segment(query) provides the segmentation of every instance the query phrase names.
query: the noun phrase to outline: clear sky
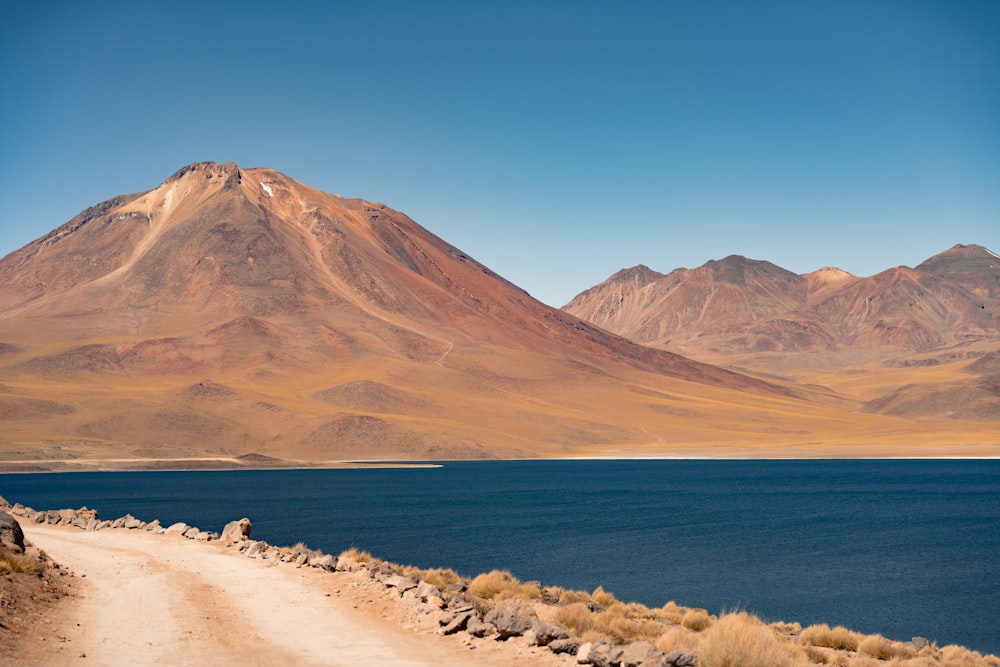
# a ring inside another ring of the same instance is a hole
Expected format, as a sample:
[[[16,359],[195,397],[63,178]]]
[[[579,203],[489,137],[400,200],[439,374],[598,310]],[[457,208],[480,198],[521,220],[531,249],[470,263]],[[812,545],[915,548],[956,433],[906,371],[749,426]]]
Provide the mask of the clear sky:
[[[978,243],[1000,253],[1000,1],[867,0],[578,2],[253,2],[24,1],[5,3],[0,26],[0,255],[5,255],[112,195],[152,189],[181,166],[204,159],[270,167],[321,190],[388,203],[550,305],[560,306],[619,269],[642,263],[662,272],[736,254],[768,260],[799,274],[832,265],[862,276],[921,261],[958,243]]]

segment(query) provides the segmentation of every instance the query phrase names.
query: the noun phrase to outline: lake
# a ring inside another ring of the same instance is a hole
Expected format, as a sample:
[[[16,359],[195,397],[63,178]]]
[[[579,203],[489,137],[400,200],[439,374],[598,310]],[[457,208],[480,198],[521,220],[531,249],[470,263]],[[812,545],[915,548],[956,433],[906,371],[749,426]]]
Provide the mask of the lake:
[[[253,522],[252,537],[282,546],[299,542],[335,554],[353,545],[386,560],[426,567],[450,567],[465,575],[505,568],[521,579],[591,591],[600,585],[620,598],[659,607],[668,600],[716,612],[740,608],[770,620],[836,624],[905,641],[918,634],[943,644],[958,643],[983,652],[1000,653],[1000,460],[564,461],[447,462],[438,468],[189,472],[84,473],[0,475],[0,496],[39,509],[89,506],[108,519],[130,513],[144,520],[183,521],[207,530],[219,530],[227,522],[247,515]]]

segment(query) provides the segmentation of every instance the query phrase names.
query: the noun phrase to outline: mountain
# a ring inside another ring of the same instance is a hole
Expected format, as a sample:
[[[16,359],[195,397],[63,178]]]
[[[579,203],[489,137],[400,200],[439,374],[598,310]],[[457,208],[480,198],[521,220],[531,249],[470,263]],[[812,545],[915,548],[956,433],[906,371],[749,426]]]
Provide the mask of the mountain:
[[[1000,378],[975,372],[970,362],[995,350],[1000,339],[1000,257],[977,245],[958,245],[912,268],[898,267],[864,278],[830,267],[800,276],[769,263],[736,256],[709,262],[696,269],[678,269],[664,275],[642,266],[621,271],[574,298],[563,310],[637,342],[765,376],[820,383],[830,387],[844,382],[822,376],[831,369],[842,372],[903,367],[951,367],[957,374],[952,379],[934,378],[933,387],[907,393],[924,397],[917,401],[899,401],[900,378],[886,379],[884,391],[870,387],[852,397],[867,403],[865,409],[908,416],[932,415],[1000,418],[1000,397],[992,386]],[[923,384],[929,379],[923,376],[903,384]],[[954,400],[942,400],[947,396],[963,396],[957,408]]]
[[[150,191],[113,198],[88,209],[57,229],[0,260],[0,461],[84,460],[231,457],[268,462],[272,457],[306,461],[560,456],[717,455],[835,455],[841,443],[852,452],[894,453],[897,441],[879,436],[890,430],[933,449],[943,427],[951,443],[981,452],[981,432],[945,422],[902,424],[884,415],[859,412],[866,405],[821,388],[749,376],[629,341],[560,310],[550,308],[404,215],[382,204],[323,193],[271,169],[241,169],[233,163],[196,163],[182,169]],[[783,293],[797,278],[770,266],[721,264],[710,270],[743,289],[762,284]]]

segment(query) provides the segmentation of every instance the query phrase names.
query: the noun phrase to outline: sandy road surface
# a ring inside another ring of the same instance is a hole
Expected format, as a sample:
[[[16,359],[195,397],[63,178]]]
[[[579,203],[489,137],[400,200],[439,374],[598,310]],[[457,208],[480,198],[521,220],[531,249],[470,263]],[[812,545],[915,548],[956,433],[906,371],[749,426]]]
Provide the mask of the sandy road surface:
[[[469,639],[437,636],[428,629],[433,623],[415,624],[400,600],[369,600],[374,594],[356,577],[244,558],[213,544],[190,541],[176,535],[155,535],[144,531],[108,530],[88,533],[74,528],[29,524],[24,526],[26,538],[75,572],[80,598],[52,619],[54,641],[38,646],[38,665],[240,665],[382,665],[451,667],[461,665],[562,664],[553,654],[524,646],[470,643]]]

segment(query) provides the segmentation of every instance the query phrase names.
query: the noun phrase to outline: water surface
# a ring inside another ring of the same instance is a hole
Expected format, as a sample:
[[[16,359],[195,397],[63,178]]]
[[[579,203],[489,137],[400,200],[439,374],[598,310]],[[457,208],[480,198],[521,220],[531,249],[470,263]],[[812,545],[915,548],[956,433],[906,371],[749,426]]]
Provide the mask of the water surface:
[[[495,568],[511,570],[518,578],[590,591],[600,584],[620,598],[658,607],[669,600],[715,612],[742,607],[770,620],[831,623],[906,641],[914,635],[1000,654],[1000,460],[852,460],[848,461],[566,461],[446,463],[442,468],[0,475],[0,496],[40,509],[90,506],[106,519],[130,513],[144,520],[181,521],[216,531],[232,519],[247,516],[253,521],[253,537],[281,545],[300,541],[333,554],[354,545],[391,561],[427,567],[447,566],[469,576]]]

